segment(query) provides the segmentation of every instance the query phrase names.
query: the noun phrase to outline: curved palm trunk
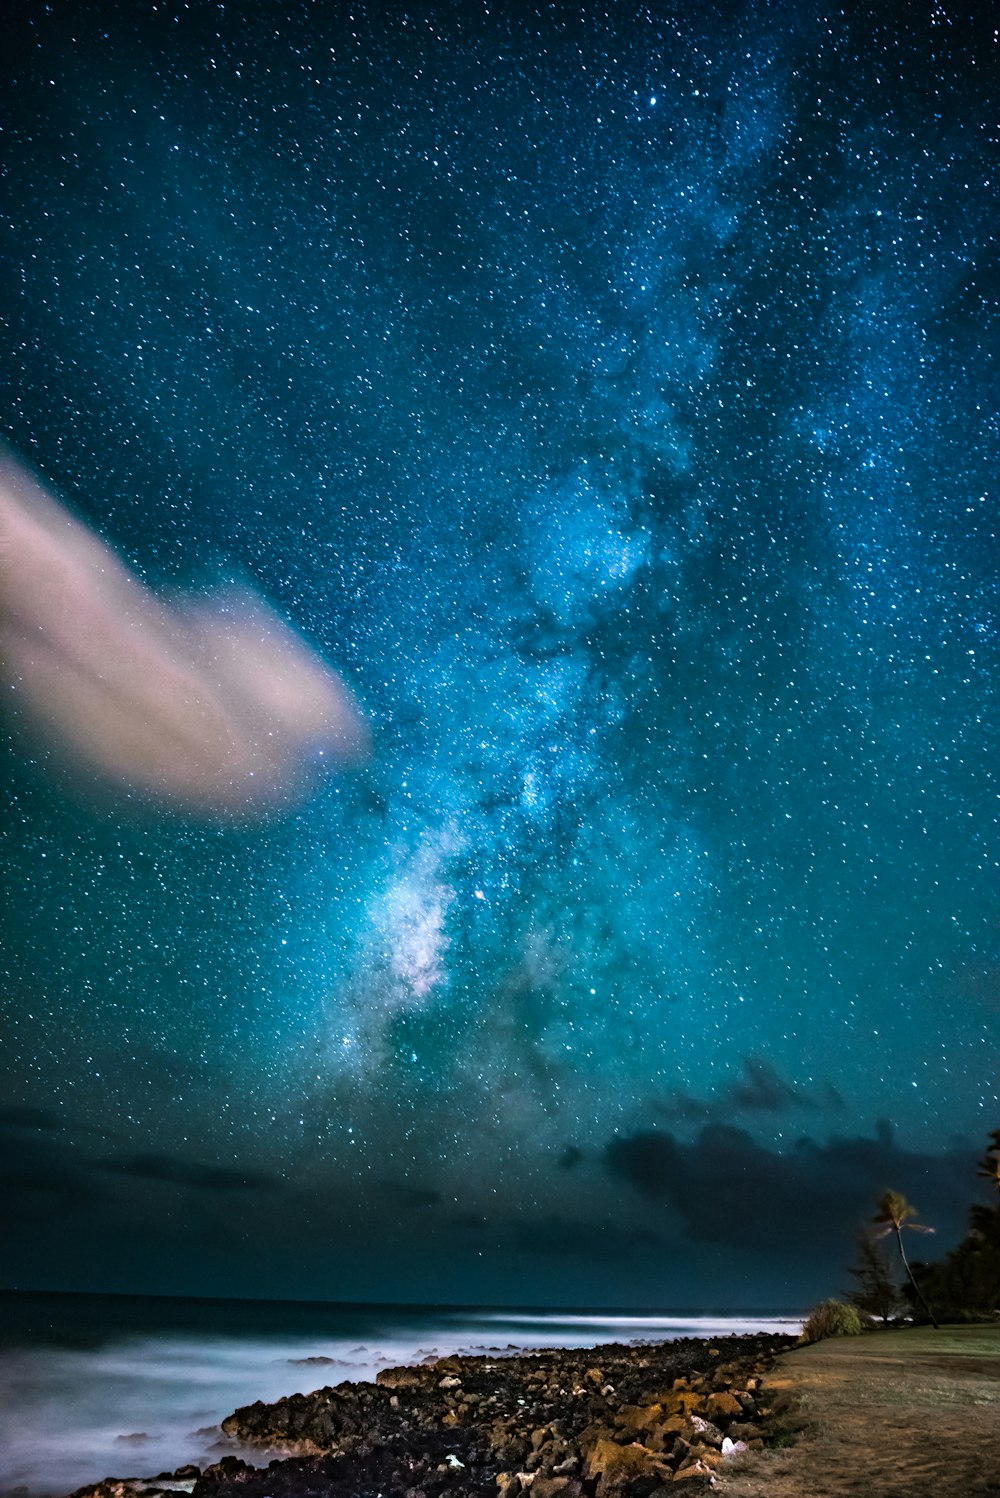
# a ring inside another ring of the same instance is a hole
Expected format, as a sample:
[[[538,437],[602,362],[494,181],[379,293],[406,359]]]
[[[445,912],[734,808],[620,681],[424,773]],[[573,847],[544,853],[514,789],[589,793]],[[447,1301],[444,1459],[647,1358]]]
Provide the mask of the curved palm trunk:
[[[930,1306],[924,1297],[912,1273],[904,1248],[900,1225],[894,1223],[894,1229],[901,1258],[907,1276],[917,1298],[929,1317],[935,1329],[939,1329],[939,1325]]]

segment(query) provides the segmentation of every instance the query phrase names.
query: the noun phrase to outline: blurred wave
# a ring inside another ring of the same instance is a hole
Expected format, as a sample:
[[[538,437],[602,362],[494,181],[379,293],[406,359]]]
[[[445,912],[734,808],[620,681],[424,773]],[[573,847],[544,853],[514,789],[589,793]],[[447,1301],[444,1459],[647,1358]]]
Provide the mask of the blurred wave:
[[[304,1330],[304,1308],[229,1304],[229,1331],[221,1332],[210,1323],[217,1304],[204,1302],[205,1332],[200,1335],[187,1324],[173,1330],[166,1321],[168,1302],[152,1302],[149,1329],[113,1330],[101,1341],[88,1323],[84,1345],[18,1345],[0,1350],[0,1498],[54,1498],[107,1476],[150,1475],[189,1463],[205,1464],[227,1453],[240,1454],[253,1465],[267,1465],[269,1453],[245,1449],[222,1433],[218,1423],[237,1406],[349,1381],[372,1380],[380,1369],[456,1352],[497,1354],[522,1348],[589,1346],[602,1341],[657,1341],[755,1331],[799,1331],[802,1320],[766,1316],[640,1316],[462,1309],[313,1307],[314,1332]]]

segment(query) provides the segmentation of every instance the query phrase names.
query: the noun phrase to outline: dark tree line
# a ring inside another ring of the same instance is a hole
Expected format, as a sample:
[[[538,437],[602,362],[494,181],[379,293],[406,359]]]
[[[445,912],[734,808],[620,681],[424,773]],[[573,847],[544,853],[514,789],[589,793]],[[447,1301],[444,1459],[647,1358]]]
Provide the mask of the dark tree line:
[[[1000,1315],[1000,1129],[991,1132],[989,1145],[977,1168],[977,1174],[993,1183],[992,1202],[971,1205],[967,1236],[939,1262],[908,1262],[903,1241],[904,1230],[933,1231],[914,1221],[916,1210],[897,1191],[884,1192],[871,1228],[859,1238],[857,1263],[850,1271],[857,1284],[847,1297],[860,1312],[884,1323],[903,1313],[934,1322],[987,1318]],[[905,1279],[901,1286],[883,1240],[894,1235]]]

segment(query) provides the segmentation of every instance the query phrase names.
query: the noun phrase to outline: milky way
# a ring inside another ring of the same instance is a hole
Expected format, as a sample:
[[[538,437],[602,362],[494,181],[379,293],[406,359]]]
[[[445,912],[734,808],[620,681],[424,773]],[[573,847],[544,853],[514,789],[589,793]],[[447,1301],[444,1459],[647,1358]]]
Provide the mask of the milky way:
[[[238,586],[260,592],[350,685],[372,729],[372,757],[264,827],[87,805],[19,734],[16,680],[5,754],[4,1148],[17,1215],[3,1273],[12,1285],[347,1298],[788,1306],[828,1290],[877,1191],[902,1188],[952,1242],[976,1188],[972,1161],[998,1116],[997,328],[995,35],[944,8],[799,15],[777,4],[723,17],[704,7],[413,7],[142,7],[101,23],[92,8],[27,3],[5,24],[1,430],[11,449],[160,594]]]

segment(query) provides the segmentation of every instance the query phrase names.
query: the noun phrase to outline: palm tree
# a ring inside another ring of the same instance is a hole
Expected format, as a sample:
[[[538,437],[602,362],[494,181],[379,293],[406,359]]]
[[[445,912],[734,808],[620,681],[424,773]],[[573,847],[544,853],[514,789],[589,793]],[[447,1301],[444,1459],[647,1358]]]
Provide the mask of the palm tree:
[[[991,1144],[987,1150],[982,1160],[978,1163],[977,1170],[978,1175],[992,1181],[1000,1194],[1000,1130],[995,1130],[990,1133]]]
[[[939,1328],[936,1319],[914,1278],[905,1251],[902,1234],[904,1228],[924,1233],[933,1233],[934,1229],[910,1220],[917,1215],[917,1209],[908,1203],[903,1194],[887,1189],[879,1199],[878,1211],[872,1221],[881,1229],[874,1235],[878,1239],[894,1233],[905,1272],[917,1298],[929,1317],[934,1327]]]

